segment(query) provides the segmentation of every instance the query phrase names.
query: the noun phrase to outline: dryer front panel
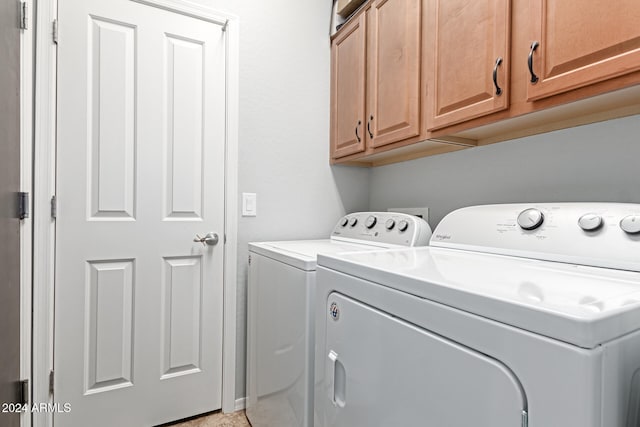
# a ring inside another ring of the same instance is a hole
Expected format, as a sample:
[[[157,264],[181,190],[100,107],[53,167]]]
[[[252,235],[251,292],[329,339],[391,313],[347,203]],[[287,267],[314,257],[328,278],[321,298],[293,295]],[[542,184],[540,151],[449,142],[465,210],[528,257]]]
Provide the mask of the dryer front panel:
[[[326,427],[419,426],[467,427],[471,426],[512,427],[521,425],[523,414],[526,409],[526,399],[520,382],[505,365],[480,353],[405,322],[334,291],[330,294],[326,304],[325,380],[323,404]]]

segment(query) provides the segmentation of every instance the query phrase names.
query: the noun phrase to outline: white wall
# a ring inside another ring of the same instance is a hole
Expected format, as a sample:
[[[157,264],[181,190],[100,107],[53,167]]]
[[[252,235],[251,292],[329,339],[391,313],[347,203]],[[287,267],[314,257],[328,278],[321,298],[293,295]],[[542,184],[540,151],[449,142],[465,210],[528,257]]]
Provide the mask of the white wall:
[[[432,228],[449,212],[460,207],[477,204],[523,202],[585,201],[640,202],[640,115],[598,123],[466,150],[375,168],[371,171],[370,194],[370,210],[383,210],[389,207],[429,206],[430,210],[430,221]]]
[[[301,1],[279,0],[262,1],[248,0],[196,0],[196,2],[236,15],[240,18],[239,192],[257,192],[257,218],[240,218],[239,226],[237,336],[236,397],[245,397],[245,372],[247,243],[251,241],[327,237],[339,217],[346,212],[368,209],[368,169],[329,166],[329,99],[330,57],[329,24],[332,4],[330,0],[309,0]]]

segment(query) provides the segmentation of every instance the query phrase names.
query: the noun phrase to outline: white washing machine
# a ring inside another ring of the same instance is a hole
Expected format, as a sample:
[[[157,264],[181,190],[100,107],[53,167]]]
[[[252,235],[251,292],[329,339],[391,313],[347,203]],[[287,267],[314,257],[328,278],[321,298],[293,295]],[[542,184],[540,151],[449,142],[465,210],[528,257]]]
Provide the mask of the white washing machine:
[[[334,254],[349,251],[361,251],[427,245],[432,233],[427,223],[422,219],[406,214],[385,212],[381,213],[352,213],[340,219],[329,239],[255,243],[250,243],[247,318],[247,354],[246,413],[253,427],[313,427],[314,330],[315,318],[315,282],[316,258],[319,253]]]
[[[434,231],[429,247],[386,251],[318,256],[317,310],[325,312],[317,325],[317,427],[431,426],[436,427],[640,427],[640,205],[600,203],[559,203],[479,206],[457,210],[444,218]]]

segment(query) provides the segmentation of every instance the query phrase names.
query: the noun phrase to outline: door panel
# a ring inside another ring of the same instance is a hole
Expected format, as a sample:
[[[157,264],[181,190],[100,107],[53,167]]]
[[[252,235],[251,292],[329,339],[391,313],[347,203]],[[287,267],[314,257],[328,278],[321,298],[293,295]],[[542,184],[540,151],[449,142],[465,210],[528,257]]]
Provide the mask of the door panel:
[[[9,1],[0,2],[0,71],[0,242],[0,273],[3,277],[0,281],[0,354],[0,403],[12,403],[18,401],[17,388],[20,372],[20,223],[17,217],[17,193],[20,188],[20,122],[19,118],[20,104],[20,31],[18,27],[18,3]],[[0,424],[4,427],[16,427],[20,425],[20,413],[7,413],[0,410]]]
[[[201,368],[200,352],[202,345],[201,305],[203,284],[202,275],[202,256],[178,257],[164,258],[165,266],[163,278],[163,303],[162,322],[163,378],[173,375],[181,375],[189,373]]]
[[[67,426],[152,426],[221,408],[222,307],[223,245],[205,246],[193,240],[196,234],[224,233],[225,41],[221,26],[132,1],[68,0],[59,4],[58,113],[58,210],[56,248],[55,342],[56,401],[71,403],[71,413],[55,415],[56,424]]]
[[[564,1],[530,0],[531,17],[534,21],[532,40],[540,43],[533,56],[534,70],[540,80],[536,83],[527,85],[527,100],[536,100],[625,74],[640,70],[640,28],[637,24],[640,20],[640,3],[636,0],[623,0],[616,2],[614,7],[608,2],[599,0],[577,1]]]
[[[511,26],[510,7],[511,0],[428,0],[428,15],[429,22],[425,29],[429,34],[429,46],[425,63],[428,68],[428,94],[430,99],[428,113],[428,129],[433,130],[509,108],[510,66],[510,30]],[[499,95],[494,83],[493,74],[496,69],[496,81],[501,90]],[[498,58],[502,58],[500,64],[496,67]]]
[[[331,117],[331,131],[332,157],[337,158],[364,151],[365,147],[365,127],[364,123],[365,105],[366,27],[366,18],[364,13],[345,25],[337,39],[333,40],[332,57],[331,96],[332,100]]]
[[[414,326],[338,293],[331,293],[326,301],[325,322],[326,326],[325,365],[326,388],[322,397],[326,426],[362,427],[381,426],[432,426],[465,427],[470,425],[500,427],[512,427],[521,425],[522,412],[526,407],[526,400],[520,383],[510,370],[499,362],[473,350]]]
[[[371,138],[370,146],[377,147],[420,135],[420,97],[421,0],[381,0],[375,3],[367,15],[368,43],[368,61],[367,74],[368,89],[367,138]]]
[[[134,260],[122,260],[118,261],[87,261],[88,276],[87,303],[85,307],[85,319],[88,329],[88,339],[86,348],[88,373],[85,393],[93,393],[115,388],[132,386],[132,351],[133,323],[132,318],[134,278]]]
[[[90,28],[88,46],[89,51],[88,88],[90,114],[88,118],[88,126],[90,134],[89,159],[89,185],[91,209],[90,219],[135,219],[135,146],[136,142],[135,127],[135,46],[136,30],[130,24],[109,21],[93,16],[90,19]]]

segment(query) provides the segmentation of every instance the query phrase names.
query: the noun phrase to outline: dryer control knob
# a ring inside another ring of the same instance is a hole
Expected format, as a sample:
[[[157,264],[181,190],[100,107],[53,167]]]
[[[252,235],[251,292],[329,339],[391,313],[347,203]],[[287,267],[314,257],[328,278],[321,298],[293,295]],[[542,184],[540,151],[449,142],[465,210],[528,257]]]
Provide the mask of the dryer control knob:
[[[402,220],[398,222],[398,228],[400,232],[403,232],[407,230],[409,226],[409,225],[408,221],[404,220]]]
[[[388,230],[392,230],[395,226],[395,220],[393,219],[388,219],[385,224],[386,229]]]
[[[542,212],[538,209],[534,208],[530,208],[523,211],[518,215],[517,222],[520,227],[525,230],[533,230],[537,228],[542,224],[544,220],[544,216]]]
[[[587,231],[594,231],[598,229],[602,226],[603,222],[602,218],[600,215],[593,213],[588,213],[581,216],[578,221],[578,224],[582,230]]]
[[[340,226],[342,227],[346,227],[349,221],[350,220],[346,217],[343,217],[340,221]]]
[[[358,220],[356,217],[354,217],[349,220],[349,224],[352,228],[353,227],[357,224]]]
[[[377,222],[377,218],[374,216],[372,215],[368,217],[365,223],[365,226],[369,229],[373,228],[376,224]]]
[[[640,215],[629,215],[625,217],[620,221],[620,226],[622,230],[629,234],[635,234],[640,233]]]

